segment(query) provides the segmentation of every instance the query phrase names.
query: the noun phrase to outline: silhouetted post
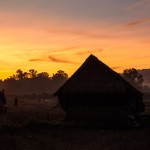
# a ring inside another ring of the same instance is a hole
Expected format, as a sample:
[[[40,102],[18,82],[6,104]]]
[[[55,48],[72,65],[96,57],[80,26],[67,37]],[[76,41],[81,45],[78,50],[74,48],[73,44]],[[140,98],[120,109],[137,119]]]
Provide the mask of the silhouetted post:
[[[7,110],[6,101],[5,92],[3,88],[1,92],[0,90],[0,114],[6,114]]]
[[[47,120],[51,119],[50,118],[49,112],[47,110]]]
[[[14,100],[14,106],[17,107],[18,105],[18,100],[17,96]]]
[[[6,104],[6,100],[5,93],[4,89],[2,89],[2,102],[4,106]]]

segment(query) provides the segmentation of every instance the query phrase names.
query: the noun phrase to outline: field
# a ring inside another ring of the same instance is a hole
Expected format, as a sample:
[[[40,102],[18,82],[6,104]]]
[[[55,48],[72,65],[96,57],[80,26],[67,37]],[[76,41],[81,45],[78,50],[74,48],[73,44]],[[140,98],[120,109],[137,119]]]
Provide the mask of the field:
[[[6,127],[1,131],[0,132],[0,149],[5,150],[43,150],[41,149],[48,150],[149,150],[150,148],[150,129],[134,130],[103,130],[95,128],[89,128],[75,127],[49,126],[49,128],[46,124],[40,127],[34,126],[18,128],[12,127]]]
[[[104,129],[96,127],[90,127],[80,126],[68,124],[62,124],[58,123],[65,117],[65,112],[61,108],[59,104],[57,99],[53,98],[41,100],[34,98],[24,98],[18,97],[18,106],[14,106],[14,96],[7,97],[7,103],[8,111],[6,115],[1,115],[0,143],[0,150],[42,150],[40,149],[49,150],[109,150],[150,150],[150,123],[146,124],[148,125],[141,129]],[[147,113],[149,113],[149,101],[148,99],[144,101],[146,101]]]
[[[45,99],[31,98],[18,97],[18,103],[16,106],[14,103],[14,98],[13,96],[9,96],[8,98],[7,96],[7,114],[5,115],[1,115],[1,123],[8,123],[21,124],[29,120],[41,120],[46,121],[44,120],[51,121],[58,121],[62,120],[65,114],[65,113],[61,108],[56,97],[54,98]]]

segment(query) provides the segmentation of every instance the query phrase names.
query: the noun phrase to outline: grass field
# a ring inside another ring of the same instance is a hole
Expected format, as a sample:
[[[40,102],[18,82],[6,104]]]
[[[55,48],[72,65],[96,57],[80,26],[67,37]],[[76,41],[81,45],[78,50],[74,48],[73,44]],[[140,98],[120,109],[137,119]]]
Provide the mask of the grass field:
[[[11,96],[7,97],[7,114],[5,115],[1,115],[1,124],[4,123],[13,123],[18,124],[23,123],[27,121],[32,119],[37,120],[57,121],[64,119],[65,113],[61,108],[61,107],[58,102],[57,98],[52,98],[40,100],[36,98],[18,98],[18,106],[15,106],[14,103],[14,98],[13,96],[9,97]]]
[[[65,112],[61,108],[59,104],[57,99],[51,98],[46,100],[39,101],[39,99],[33,98],[24,98],[18,97],[18,107],[14,106],[14,96],[10,97],[7,97],[7,103],[8,111],[6,115],[1,117],[0,140],[0,150],[61,150],[150,150],[150,123],[148,123],[146,127],[142,129],[103,129],[95,127],[74,126],[69,124],[62,124],[56,123],[65,117]],[[145,100],[148,106],[150,102],[149,100]],[[147,113],[149,113],[149,109],[146,109]]]
[[[8,110],[6,115],[4,116],[0,116],[1,121],[0,123],[12,122],[13,123],[22,123],[32,119],[40,120],[53,121],[58,121],[62,120],[65,116],[65,112],[64,112],[59,104],[58,99],[55,97],[49,97],[48,99],[44,99],[42,100],[38,98],[33,98],[29,97],[29,98],[22,97],[18,97],[18,106],[15,106],[14,103],[14,96],[7,96],[7,106]],[[150,114],[150,99],[144,99],[146,106],[145,112],[148,114]]]
[[[21,128],[16,130],[16,128],[8,127],[4,129],[6,130],[0,131],[0,149],[5,150],[60,150],[149,150],[150,148],[150,129],[136,130],[106,130],[96,129],[78,128],[57,127],[44,127],[44,126],[40,128],[29,127],[31,128]]]

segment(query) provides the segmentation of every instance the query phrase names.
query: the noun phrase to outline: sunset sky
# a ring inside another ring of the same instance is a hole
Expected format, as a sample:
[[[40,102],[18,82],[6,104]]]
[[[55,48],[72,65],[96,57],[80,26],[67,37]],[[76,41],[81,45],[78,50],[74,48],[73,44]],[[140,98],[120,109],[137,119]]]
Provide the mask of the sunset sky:
[[[150,0],[0,0],[0,79],[6,78],[15,73],[17,69],[21,69],[26,72],[30,69],[35,69],[39,72],[45,71],[51,74],[63,69],[70,77],[91,53],[97,57],[116,71],[120,73],[124,69],[133,67],[139,69],[146,68],[150,68]]]

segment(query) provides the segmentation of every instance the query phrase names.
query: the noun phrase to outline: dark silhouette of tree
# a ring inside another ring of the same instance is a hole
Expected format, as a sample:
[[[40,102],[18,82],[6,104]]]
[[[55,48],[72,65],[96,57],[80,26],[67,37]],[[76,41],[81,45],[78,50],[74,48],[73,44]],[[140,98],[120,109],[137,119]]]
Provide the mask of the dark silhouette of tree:
[[[51,78],[47,72],[44,72],[38,73],[38,71],[34,69],[30,69],[29,72],[25,72],[20,69],[19,68],[16,72],[16,74],[14,74],[8,78],[3,81],[1,79],[0,84],[1,89],[3,88],[8,92],[6,93],[14,95],[21,94],[30,94],[48,93],[52,93],[58,89],[68,78],[68,74],[61,70],[59,70],[55,75],[54,73],[52,77]]]
[[[6,79],[4,80],[11,80],[9,79],[13,80],[17,80],[16,74],[15,76],[13,73],[13,75]]]
[[[143,80],[143,75],[138,72],[137,69],[133,68],[129,69],[125,69],[122,74],[122,75],[124,78],[126,80],[132,85],[138,89],[140,89],[141,90],[143,86],[144,78]]]
[[[49,78],[49,74],[46,72],[42,72],[38,74],[37,73],[37,77],[44,78]]]
[[[29,78],[29,73],[28,72],[24,72],[23,75],[25,79],[28,78]]]
[[[20,69],[19,68],[16,72],[16,79],[21,80],[24,78],[24,74],[22,70]]]
[[[57,80],[60,81],[58,80],[63,81],[65,80],[65,82],[68,78],[67,72],[66,74],[63,70],[61,70],[57,71],[57,72],[55,75],[54,73],[52,78],[53,80]]]
[[[53,91],[55,91],[61,86],[65,83],[68,78],[68,74],[66,73],[62,70],[58,70],[57,73],[53,74],[52,79],[52,87]]]
[[[30,68],[29,73],[30,78],[34,78],[37,77],[37,70],[33,69],[31,69]]]

